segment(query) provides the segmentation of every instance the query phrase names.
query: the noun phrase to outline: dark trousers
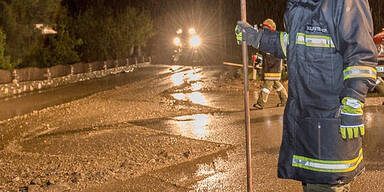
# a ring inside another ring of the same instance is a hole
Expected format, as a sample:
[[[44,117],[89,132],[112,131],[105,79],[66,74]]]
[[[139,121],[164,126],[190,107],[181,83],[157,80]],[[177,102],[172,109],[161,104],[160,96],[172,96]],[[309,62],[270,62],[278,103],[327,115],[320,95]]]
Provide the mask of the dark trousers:
[[[331,185],[323,184],[312,184],[302,183],[303,187],[303,191],[306,192],[349,192],[350,190],[350,185],[349,183],[347,184]]]

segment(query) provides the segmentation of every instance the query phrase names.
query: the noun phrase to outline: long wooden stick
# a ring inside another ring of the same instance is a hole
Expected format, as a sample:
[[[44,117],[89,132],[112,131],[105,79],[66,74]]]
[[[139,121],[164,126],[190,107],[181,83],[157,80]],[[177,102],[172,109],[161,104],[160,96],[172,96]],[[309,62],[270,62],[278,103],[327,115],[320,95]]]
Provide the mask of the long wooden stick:
[[[228,62],[223,62],[224,65],[234,66],[243,67],[243,64],[234,63]],[[248,68],[253,68],[253,66],[248,66]]]
[[[245,41],[243,41],[242,46],[242,55],[244,74],[244,104],[245,114],[245,118],[246,146],[246,158],[247,164],[246,162],[247,168],[247,190],[248,192],[252,192],[252,179],[251,148],[251,138],[250,119],[249,98],[248,76],[248,50],[247,45]],[[247,18],[246,17],[246,0],[240,0],[241,6],[241,17],[242,21],[246,22]]]

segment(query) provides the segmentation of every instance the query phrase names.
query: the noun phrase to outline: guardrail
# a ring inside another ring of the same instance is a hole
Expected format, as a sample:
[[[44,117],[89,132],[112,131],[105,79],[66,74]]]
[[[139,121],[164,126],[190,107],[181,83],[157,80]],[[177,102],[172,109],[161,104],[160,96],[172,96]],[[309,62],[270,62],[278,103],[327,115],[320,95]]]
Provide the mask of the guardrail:
[[[5,97],[19,94],[21,93],[44,89],[44,88],[57,87],[61,85],[103,77],[112,74],[129,71],[141,64],[147,64],[151,63],[151,57],[142,57],[141,59],[135,58],[130,58],[98,62],[84,63],[78,63],[71,65],[59,65],[48,68],[41,68],[31,67],[19,69],[16,69],[12,71],[0,70],[0,97]]]

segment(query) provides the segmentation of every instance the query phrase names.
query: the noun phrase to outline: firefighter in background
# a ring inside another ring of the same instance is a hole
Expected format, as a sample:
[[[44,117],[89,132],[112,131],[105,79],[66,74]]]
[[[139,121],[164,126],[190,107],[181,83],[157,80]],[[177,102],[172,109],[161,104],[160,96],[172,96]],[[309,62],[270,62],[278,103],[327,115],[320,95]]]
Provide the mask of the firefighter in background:
[[[254,108],[259,109],[263,109],[267,101],[272,88],[277,92],[280,100],[280,103],[276,107],[281,107],[285,105],[287,100],[287,92],[286,90],[280,81],[281,80],[282,66],[282,59],[277,58],[272,55],[268,53],[261,52],[259,56],[259,54],[253,55],[255,61],[256,59],[255,65],[261,63],[262,67],[263,85],[261,90],[258,95],[257,103],[253,105]],[[276,31],[276,26],[275,22],[271,19],[266,19],[263,23],[263,27],[272,31]]]
[[[373,41],[373,23],[368,0],[350,0],[346,1],[326,0],[287,0],[287,8],[284,17],[286,32],[273,31],[266,29],[259,30],[245,22],[238,21],[236,35],[238,42],[245,41],[249,45],[282,59],[287,59],[288,73],[288,98],[284,113],[282,143],[280,149],[278,168],[278,178],[291,179],[301,181],[304,192],[321,192],[329,191],[346,192],[350,190],[350,182],[364,170],[362,140],[365,130],[363,118],[363,109],[367,92],[374,87],[377,77],[377,50]]]

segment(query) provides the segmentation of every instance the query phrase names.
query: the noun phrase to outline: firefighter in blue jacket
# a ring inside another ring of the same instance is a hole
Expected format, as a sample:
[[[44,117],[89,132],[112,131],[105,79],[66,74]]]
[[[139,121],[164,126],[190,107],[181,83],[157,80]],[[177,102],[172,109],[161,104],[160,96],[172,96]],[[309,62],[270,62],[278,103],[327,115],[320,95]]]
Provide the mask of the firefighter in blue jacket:
[[[363,109],[367,91],[374,87],[377,76],[375,65],[377,65],[377,51],[372,39],[373,33],[373,24],[368,0],[287,0],[287,8],[284,17],[286,32],[281,32],[264,29],[258,30],[244,22],[238,22],[236,33],[238,42],[246,41],[249,45],[283,59],[287,59],[289,84],[288,89],[288,98],[284,114],[282,143],[280,149],[278,168],[278,177],[297,180],[302,182],[304,191],[349,191],[350,182],[364,170],[363,160],[362,137],[365,133],[363,118]]]
[[[260,54],[262,59],[261,64],[262,62],[263,81],[263,85],[261,90],[259,93],[257,103],[253,105],[254,108],[259,109],[263,109],[267,101],[272,88],[274,88],[278,94],[280,101],[277,105],[277,107],[281,107],[285,105],[287,98],[287,94],[286,90],[280,81],[281,80],[282,66],[282,59],[277,58],[272,55],[268,53],[261,52]],[[263,27],[272,31],[276,31],[276,25],[273,20],[268,18],[263,23]]]

